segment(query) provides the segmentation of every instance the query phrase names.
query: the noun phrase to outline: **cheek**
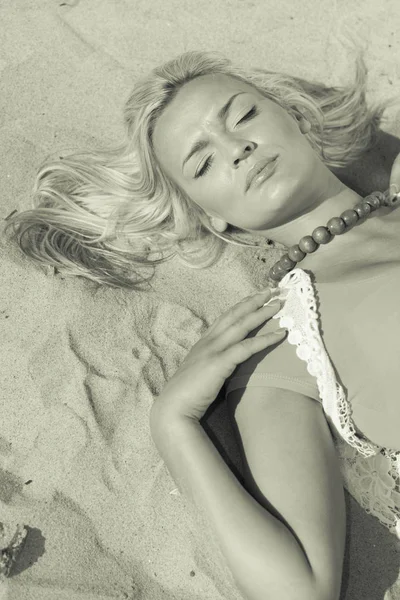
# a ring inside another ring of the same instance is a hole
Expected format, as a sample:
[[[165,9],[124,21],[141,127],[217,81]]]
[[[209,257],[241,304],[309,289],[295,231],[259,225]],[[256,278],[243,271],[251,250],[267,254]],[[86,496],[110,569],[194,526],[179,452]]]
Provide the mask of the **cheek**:
[[[197,190],[196,192],[192,192],[188,191],[186,192],[190,199],[197,205],[205,211],[210,214],[216,216],[214,211],[217,210],[216,204],[213,200],[213,196],[209,193],[202,193]]]
[[[220,172],[217,174],[213,174],[213,176],[206,176],[204,182],[200,183],[201,188],[197,195],[202,205],[218,211],[224,211],[229,205],[235,190],[235,186],[233,186],[230,178],[225,174]]]
[[[296,124],[292,121],[290,117],[284,118],[277,114],[276,118],[270,118],[262,123],[260,130],[263,143],[271,144],[271,143],[285,146],[285,142],[290,142],[297,138],[297,133],[301,132],[296,130]]]
[[[226,192],[226,188],[224,186],[213,184],[210,182],[197,184],[190,189],[185,190],[190,199],[210,215],[223,218]]]

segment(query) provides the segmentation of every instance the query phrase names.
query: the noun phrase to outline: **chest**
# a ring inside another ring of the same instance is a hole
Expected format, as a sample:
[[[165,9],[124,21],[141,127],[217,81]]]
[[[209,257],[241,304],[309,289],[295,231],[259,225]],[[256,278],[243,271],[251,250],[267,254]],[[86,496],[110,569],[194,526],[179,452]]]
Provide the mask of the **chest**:
[[[315,285],[321,320],[321,336],[335,370],[338,381],[346,392],[352,411],[353,421],[359,431],[372,441],[385,447],[400,451],[400,262],[398,254],[396,260],[389,266],[385,265],[375,277],[371,276],[359,281],[352,281],[346,285]]]
[[[344,291],[348,284],[356,283],[379,276],[384,272],[388,273],[392,269],[396,269],[400,264],[400,205],[394,209],[382,208],[378,214],[372,216],[367,220],[343,235],[335,238],[326,249],[326,257],[327,269],[320,268],[315,278],[317,284],[333,284],[339,289],[341,285]],[[334,254],[335,260],[331,259],[329,254]],[[312,263],[309,270],[313,271]]]
[[[321,277],[315,277],[314,284],[321,321],[321,335],[335,370],[339,382],[345,390],[351,407],[353,420],[359,431],[372,441],[383,446],[400,451],[400,207],[393,209],[381,209],[381,214],[371,218],[371,222],[359,225],[364,228],[362,236],[354,236],[354,246],[348,245],[341,264]]]

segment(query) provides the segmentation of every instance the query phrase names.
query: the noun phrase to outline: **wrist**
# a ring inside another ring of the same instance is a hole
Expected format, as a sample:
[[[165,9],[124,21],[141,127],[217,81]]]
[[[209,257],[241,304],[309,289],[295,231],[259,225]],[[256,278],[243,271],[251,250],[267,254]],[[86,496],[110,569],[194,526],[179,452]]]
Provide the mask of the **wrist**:
[[[194,427],[201,428],[201,425],[198,419],[182,415],[162,405],[162,403],[155,401],[151,409],[150,416],[150,429],[152,437],[154,441],[167,437],[172,437],[176,439],[190,431]]]

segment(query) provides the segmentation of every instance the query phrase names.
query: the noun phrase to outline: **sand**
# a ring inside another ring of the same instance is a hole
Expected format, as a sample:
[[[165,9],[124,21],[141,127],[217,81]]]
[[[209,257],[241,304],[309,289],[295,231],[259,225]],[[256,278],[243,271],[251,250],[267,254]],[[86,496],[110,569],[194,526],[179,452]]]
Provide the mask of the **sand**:
[[[8,578],[0,587],[0,597],[9,600],[104,600],[108,599],[185,600],[232,600],[241,597],[187,500],[180,495],[152,441],[147,423],[152,402],[189,350],[219,314],[265,283],[268,268],[281,256],[279,248],[263,253],[266,263],[256,259],[260,251],[229,246],[216,266],[202,271],[188,269],[175,260],[158,268],[150,290],[137,293],[103,288],[96,293],[80,278],[54,278],[4,244],[0,266],[0,362],[1,366],[0,483],[0,521],[25,523],[28,532],[25,544]],[[3,0],[0,7],[0,149],[1,219],[14,210],[28,209],[37,166],[47,154],[89,148],[120,141],[122,134],[122,108],[136,78],[162,62],[190,49],[216,49],[236,61],[338,85],[351,79],[353,71],[339,37],[345,28],[358,32],[366,43],[370,98],[379,100],[399,91],[400,65],[397,42],[400,29],[400,13],[395,0],[352,2],[321,0],[282,3],[271,0],[203,2],[77,0],[73,1]],[[397,580],[399,559],[395,540],[376,519],[364,513],[346,491],[348,530],[341,600],[389,600],[399,596],[386,592]],[[241,478],[240,458],[223,400],[216,402],[204,426],[232,470]],[[388,124],[387,131],[400,133],[399,122]]]

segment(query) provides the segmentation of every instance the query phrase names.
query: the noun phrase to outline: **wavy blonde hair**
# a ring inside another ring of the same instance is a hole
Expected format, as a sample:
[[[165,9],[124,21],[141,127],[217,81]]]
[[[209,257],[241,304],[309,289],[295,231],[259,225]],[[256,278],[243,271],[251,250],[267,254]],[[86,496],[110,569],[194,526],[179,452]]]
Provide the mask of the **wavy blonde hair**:
[[[216,263],[227,243],[245,246],[259,245],[237,239],[238,229],[231,226],[223,233],[212,230],[208,215],[169,179],[158,164],[152,144],[152,135],[156,121],[184,84],[197,77],[210,74],[229,75],[253,86],[267,97],[285,108],[293,118],[302,113],[312,126],[307,138],[324,163],[331,168],[342,168],[356,160],[374,144],[384,110],[396,99],[368,107],[365,99],[367,71],[362,52],[358,50],[355,61],[356,70],[353,84],[343,87],[327,87],[318,83],[311,83],[291,75],[264,70],[239,67],[218,53],[193,51],[185,53],[155,69],[145,78],[139,81],[125,103],[123,114],[127,138],[115,147],[84,151],[55,158],[47,157],[39,167],[33,189],[32,208],[9,217],[5,226],[5,233],[12,229],[15,240],[26,255],[43,265],[54,267],[53,272],[71,276],[82,276],[101,285],[137,290],[155,274],[145,278],[143,271],[176,255],[189,267],[202,269]]]

